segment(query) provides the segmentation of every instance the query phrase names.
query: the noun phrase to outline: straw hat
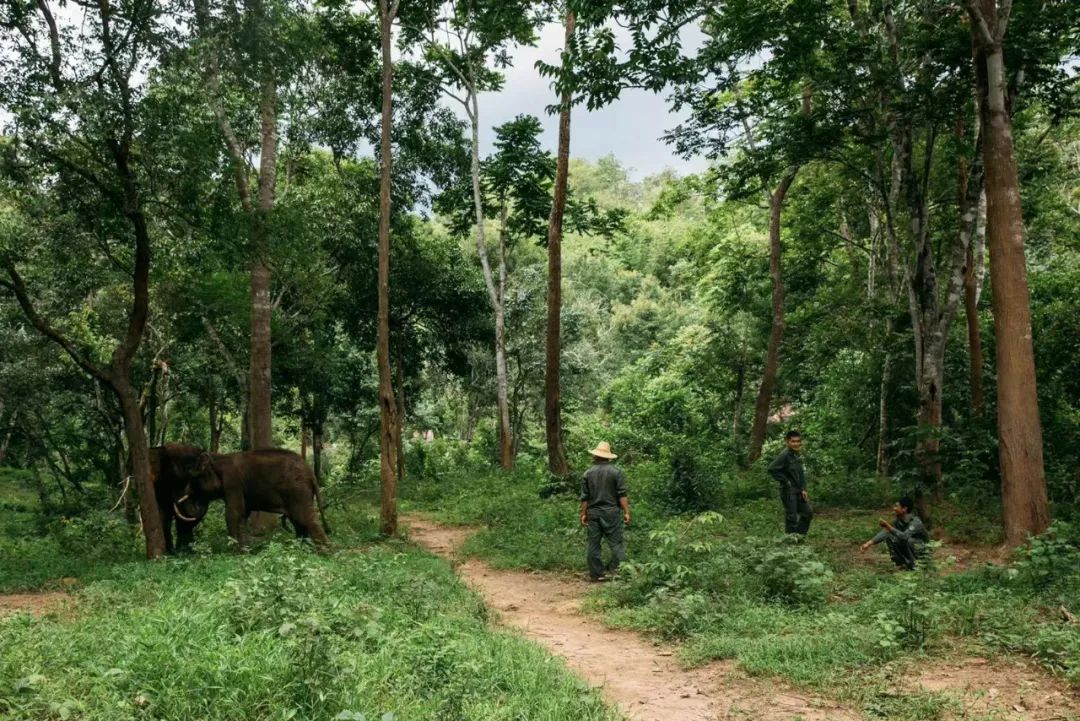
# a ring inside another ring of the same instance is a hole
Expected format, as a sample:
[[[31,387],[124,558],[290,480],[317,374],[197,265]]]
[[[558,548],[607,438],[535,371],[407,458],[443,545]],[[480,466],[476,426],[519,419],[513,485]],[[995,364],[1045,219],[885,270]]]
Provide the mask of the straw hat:
[[[611,452],[611,448],[609,442],[603,441],[597,445],[597,447],[590,452],[592,456],[612,460],[617,458],[618,456]]]

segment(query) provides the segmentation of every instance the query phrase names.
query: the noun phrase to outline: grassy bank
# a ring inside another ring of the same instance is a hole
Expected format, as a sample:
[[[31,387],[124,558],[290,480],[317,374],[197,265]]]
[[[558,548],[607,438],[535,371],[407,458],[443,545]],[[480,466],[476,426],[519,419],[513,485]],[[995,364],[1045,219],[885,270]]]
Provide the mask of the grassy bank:
[[[134,540],[111,555],[104,552],[131,532],[111,528],[76,535],[12,536],[16,519],[11,515],[0,539],[0,569],[6,589],[67,587],[73,593],[67,604],[38,619],[25,613],[0,616],[0,718],[31,721],[89,719],[96,721],[161,720],[239,721],[357,719],[432,720],[538,718],[571,721],[613,721],[616,717],[591,690],[539,647],[489,627],[486,608],[443,561],[401,543],[374,543],[374,515],[367,505],[338,505],[334,513],[336,551],[322,555],[280,533],[247,555],[232,550],[214,513],[194,555],[151,563],[140,560]],[[19,523],[32,522],[33,502],[29,503]],[[68,524],[85,530],[86,518]]]

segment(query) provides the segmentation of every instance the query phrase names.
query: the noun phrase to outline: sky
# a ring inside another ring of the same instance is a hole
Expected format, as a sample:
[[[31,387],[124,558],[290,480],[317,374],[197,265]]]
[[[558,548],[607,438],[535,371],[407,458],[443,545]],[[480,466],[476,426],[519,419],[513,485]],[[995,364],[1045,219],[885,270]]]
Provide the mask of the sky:
[[[660,137],[679,122],[679,117],[669,111],[665,96],[639,90],[623,91],[619,100],[602,109],[590,112],[581,105],[574,108],[571,123],[571,156],[592,160],[613,153],[630,172],[635,181],[669,168],[681,175],[705,170],[707,162],[700,158],[686,161],[674,155]],[[532,114],[540,119],[544,127],[542,141],[554,154],[557,144],[557,116],[547,114],[546,107],[554,103],[555,96],[548,79],[541,77],[534,66],[538,59],[555,65],[563,44],[563,28],[557,24],[551,24],[542,29],[536,47],[517,47],[512,52],[513,66],[505,71],[506,82],[501,92],[480,94],[481,154],[490,153],[494,127],[512,119],[519,114]],[[463,116],[465,112],[452,100],[447,103]]]

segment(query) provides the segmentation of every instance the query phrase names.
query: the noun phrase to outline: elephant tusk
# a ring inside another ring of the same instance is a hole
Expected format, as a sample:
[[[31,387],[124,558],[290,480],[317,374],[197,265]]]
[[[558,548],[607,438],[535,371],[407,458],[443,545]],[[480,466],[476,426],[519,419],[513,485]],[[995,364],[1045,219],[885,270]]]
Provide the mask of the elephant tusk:
[[[197,519],[184,515],[179,509],[178,504],[188,499],[187,493],[184,496],[173,503],[173,509],[176,516],[186,522],[193,523],[197,522]]]

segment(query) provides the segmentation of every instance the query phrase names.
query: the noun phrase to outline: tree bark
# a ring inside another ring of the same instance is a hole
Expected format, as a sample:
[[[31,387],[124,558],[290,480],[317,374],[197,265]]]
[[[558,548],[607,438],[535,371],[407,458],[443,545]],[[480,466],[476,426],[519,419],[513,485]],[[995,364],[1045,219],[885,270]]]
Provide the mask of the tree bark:
[[[210,452],[215,453],[220,451],[220,442],[222,431],[222,427],[215,384],[211,389],[211,393],[208,408],[208,417],[210,428]]]
[[[482,192],[480,175],[478,103],[476,86],[471,76],[467,90],[470,107],[469,115],[471,123],[471,178],[476,226],[476,243],[489,298],[495,317],[495,348],[498,433],[500,452],[500,466],[505,470],[511,470],[514,464],[512,431],[510,422],[508,382],[505,348],[505,323],[504,300],[506,268],[505,263],[505,251],[500,233],[499,274],[498,280],[494,277],[487,251]]]
[[[251,348],[250,357],[249,430],[253,449],[272,448],[271,363],[271,315],[272,317],[270,252],[270,218],[273,207],[276,181],[277,127],[276,104],[276,84],[270,77],[263,79],[260,95],[261,146],[258,185],[258,206],[252,219],[251,242]]]
[[[397,9],[398,0],[379,0],[382,76],[380,158],[380,192],[378,242],[378,291],[377,358],[379,385],[380,431],[380,498],[381,532],[391,537],[397,533],[397,479],[395,471],[395,450],[396,406],[392,383],[390,359],[389,304],[391,192],[392,148],[391,144],[393,73],[391,48],[392,38],[392,26]]]
[[[781,228],[782,210],[787,193],[795,178],[798,168],[791,167],[770,196],[770,227],[769,231],[770,249],[770,275],[772,279],[772,307],[773,317],[762,380],[755,407],[755,414],[750,439],[747,461],[750,465],[760,458],[767,428],[767,422],[779,366],[779,352],[785,326],[784,311],[784,284],[782,270],[782,251]]]
[[[397,422],[395,437],[396,469],[398,483],[403,483],[405,476],[405,461],[403,441],[404,431],[404,425],[406,421],[405,400],[405,393],[404,389],[405,381],[403,366],[400,355],[396,358],[397,378],[396,398]]]
[[[984,259],[985,237],[985,195],[981,191],[974,199],[969,192],[971,177],[966,161],[962,158],[958,168],[958,200],[963,224],[970,213],[974,211],[974,228],[968,244],[964,264],[964,305],[967,331],[969,363],[969,383],[971,412],[974,417],[982,417],[985,405],[983,394],[981,332],[978,314],[978,305],[985,264]],[[963,136],[962,122],[957,125],[957,135],[961,140]],[[976,53],[976,64],[980,54]],[[969,207],[973,201],[975,208]]]
[[[887,451],[889,426],[889,411],[888,394],[892,371],[892,359],[891,354],[886,346],[884,357],[879,395],[879,422],[876,464],[877,475],[884,477],[889,476],[889,460]]]
[[[571,119],[572,93],[567,90],[562,93],[559,118],[558,144],[552,208],[549,219],[548,240],[548,273],[545,372],[545,427],[549,472],[554,476],[562,478],[570,474],[562,437],[561,414],[561,248],[567,193]],[[568,62],[577,18],[573,10],[567,9],[565,17],[564,62]]]
[[[972,414],[976,417],[983,417],[985,410],[985,404],[983,382],[983,355],[981,343],[981,330],[978,312],[978,306],[982,282],[984,263],[984,233],[977,232],[975,241],[969,249],[967,257],[967,272],[965,278],[965,295],[964,299],[969,355],[969,378]],[[980,210],[980,215],[985,211]]]
[[[1006,543],[1014,546],[1023,543],[1028,535],[1041,533],[1050,524],[1043,457],[1042,431],[1038,403],[1024,246],[1024,230],[1010,116],[1007,108],[1006,71],[1002,44],[1008,21],[1008,12],[999,15],[995,0],[969,0],[974,36],[981,53],[979,61],[986,73],[977,72],[984,127],[983,154],[986,176],[987,212],[987,243],[989,252],[996,352],[999,450]]]
[[[322,419],[316,421],[311,425],[312,435],[312,447],[313,471],[316,478],[321,484],[322,478],[323,435],[323,431],[324,425]]]

